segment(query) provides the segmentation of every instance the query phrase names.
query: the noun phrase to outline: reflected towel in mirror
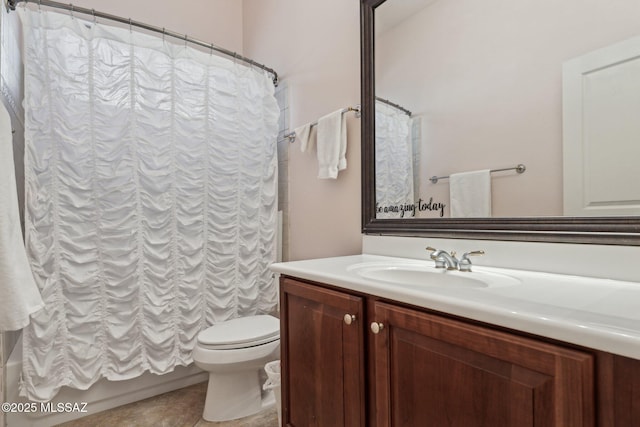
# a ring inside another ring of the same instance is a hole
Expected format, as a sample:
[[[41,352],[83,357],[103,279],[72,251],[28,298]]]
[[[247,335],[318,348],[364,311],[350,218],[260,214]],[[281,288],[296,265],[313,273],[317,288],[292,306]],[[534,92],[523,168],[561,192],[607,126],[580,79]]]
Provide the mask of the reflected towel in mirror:
[[[450,188],[451,218],[457,218],[482,217],[491,217],[491,182],[490,169],[476,171],[452,174],[450,176]]]

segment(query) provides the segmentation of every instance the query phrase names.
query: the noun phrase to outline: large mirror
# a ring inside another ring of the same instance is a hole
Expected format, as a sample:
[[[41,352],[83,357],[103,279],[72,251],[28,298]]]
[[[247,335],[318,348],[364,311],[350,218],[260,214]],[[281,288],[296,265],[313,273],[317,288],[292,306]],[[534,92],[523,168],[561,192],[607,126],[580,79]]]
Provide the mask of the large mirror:
[[[640,245],[640,19],[640,3],[636,0],[516,0],[507,2],[500,0],[362,0],[363,226],[364,233],[618,244]]]

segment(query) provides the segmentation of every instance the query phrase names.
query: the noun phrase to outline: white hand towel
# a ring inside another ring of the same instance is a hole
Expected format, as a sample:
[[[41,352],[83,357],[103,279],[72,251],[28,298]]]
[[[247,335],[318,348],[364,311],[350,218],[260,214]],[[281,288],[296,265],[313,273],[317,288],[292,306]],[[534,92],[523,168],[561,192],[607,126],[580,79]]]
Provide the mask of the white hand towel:
[[[33,278],[27,258],[21,232],[14,165],[13,157],[12,134],[10,117],[4,105],[0,102],[0,331],[21,329],[30,323],[29,316],[43,307],[43,302],[36,284]]]
[[[338,110],[319,119],[317,129],[317,155],[319,166],[318,179],[337,179],[338,171],[346,169],[347,164],[346,159],[347,137],[346,120],[343,116],[342,110]]]
[[[309,123],[295,129],[296,138],[300,143],[300,148],[301,152],[306,152],[307,150],[312,148],[310,142],[310,131],[311,127]]]
[[[491,183],[490,170],[479,170],[479,171],[451,174],[450,179],[450,201],[451,205],[450,210],[452,218],[479,217],[491,217]]]

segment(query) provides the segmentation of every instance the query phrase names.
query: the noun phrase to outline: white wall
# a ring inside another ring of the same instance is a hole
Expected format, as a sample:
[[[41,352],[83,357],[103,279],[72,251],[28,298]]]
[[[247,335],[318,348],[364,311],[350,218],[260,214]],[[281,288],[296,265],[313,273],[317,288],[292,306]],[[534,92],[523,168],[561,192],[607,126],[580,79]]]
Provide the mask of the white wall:
[[[562,61],[640,34],[640,3],[635,0],[602,0],[585,2],[581,0],[522,0],[516,2],[461,0],[456,1],[436,1],[395,28],[381,35],[376,41],[376,82],[379,95],[401,104],[423,117],[425,145],[421,187],[423,196],[449,204],[449,183],[446,179],[434,185],[426,181],[430,176],[482,169],[509,167],[524,163],[528,170],[522,175],[511,172],[492,175],[493,216],[526,216],[563,215],[562,197]]]
[[[359,2],[355,0],[244,0],[244,51],[246,55],[275,69],[288,84],[291,128],[295,128],[331,112],[360,102],[359,30]],[[348,133],[347,170],[340,172],[337,180],[318,180],[315,152],[300,153],[298,141],[290,145],[289,158],[289,260],[360,253],[361,249],[360,218],[360,121],[348,112]]]

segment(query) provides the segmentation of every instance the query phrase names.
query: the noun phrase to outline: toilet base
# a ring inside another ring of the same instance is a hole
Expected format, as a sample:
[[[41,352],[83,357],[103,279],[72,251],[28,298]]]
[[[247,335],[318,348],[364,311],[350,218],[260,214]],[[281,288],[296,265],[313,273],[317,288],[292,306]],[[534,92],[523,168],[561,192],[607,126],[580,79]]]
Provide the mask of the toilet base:
[[[263,407],[259,370],[248,370],[250,371],[226,373],[209,373],[209,379],[203,418],[207,421],[227,421],[252,415],[261,411]]]

